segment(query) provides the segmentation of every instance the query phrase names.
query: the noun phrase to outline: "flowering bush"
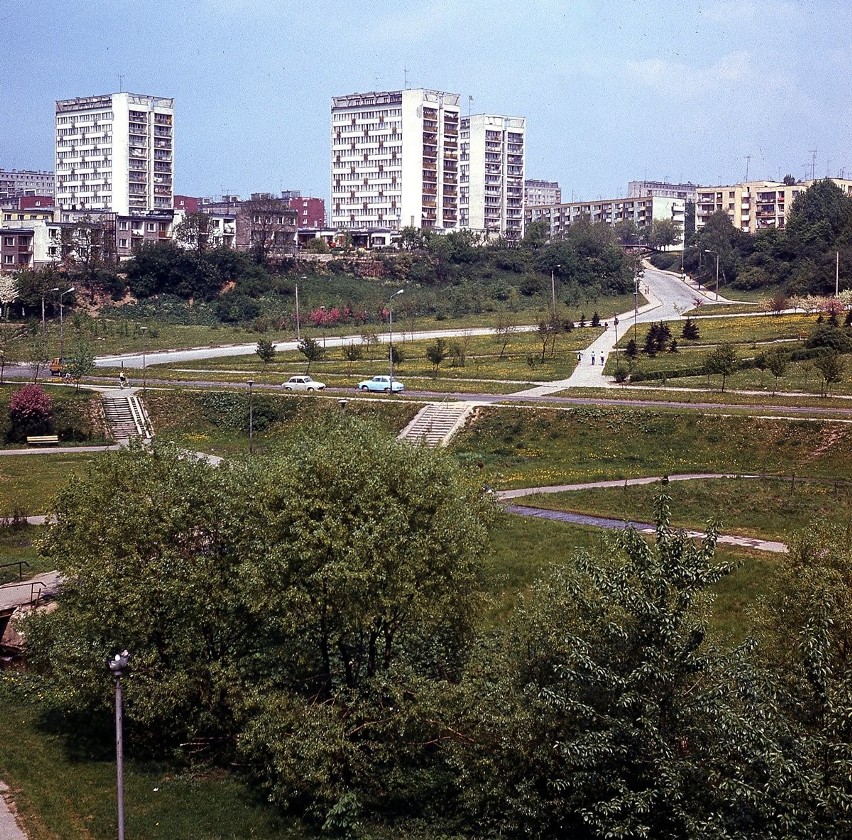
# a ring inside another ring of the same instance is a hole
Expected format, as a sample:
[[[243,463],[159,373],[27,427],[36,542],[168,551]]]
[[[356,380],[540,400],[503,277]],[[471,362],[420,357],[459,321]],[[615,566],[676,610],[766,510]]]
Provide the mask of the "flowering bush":
[[[8,412],[11,425],[10,436],[13,440],[21,440],[28,435],[40,433],[49,430],[52,411],[51,399],[40,385],[27,385],[14,392],[10,399]]]

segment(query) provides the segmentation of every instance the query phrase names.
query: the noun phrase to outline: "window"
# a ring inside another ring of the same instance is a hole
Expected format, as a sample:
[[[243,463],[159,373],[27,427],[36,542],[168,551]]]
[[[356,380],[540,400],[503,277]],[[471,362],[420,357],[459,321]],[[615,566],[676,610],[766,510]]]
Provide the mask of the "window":
[[[121,230],[125,230],[125,232],[128,228],[128,222],[125,220],[123,220],[119,222],[119,229]]]
[[[119,239],[119,247],[123,248],[127,248],[128,246],[128,241],[126,238],[123,238]]]

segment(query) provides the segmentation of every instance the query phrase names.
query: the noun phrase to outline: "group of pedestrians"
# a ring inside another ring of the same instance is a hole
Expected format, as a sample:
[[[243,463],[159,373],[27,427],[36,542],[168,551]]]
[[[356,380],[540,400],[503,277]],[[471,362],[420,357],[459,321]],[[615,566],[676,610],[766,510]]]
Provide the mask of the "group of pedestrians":
[[[597,358],[599,358],[599,363],[602,368],[605,364],[606,356],[602,351]],[[596,355],[594,351],[590,351],[590,363],[593,367],[596,363]],[[577,359],[578,365],[582,363],[583,357],[583,353],[578,351]]]

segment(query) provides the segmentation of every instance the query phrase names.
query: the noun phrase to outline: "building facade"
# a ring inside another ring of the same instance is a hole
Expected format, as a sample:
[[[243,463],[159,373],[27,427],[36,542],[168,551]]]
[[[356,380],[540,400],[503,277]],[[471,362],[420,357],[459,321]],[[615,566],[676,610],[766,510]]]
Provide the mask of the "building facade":
[[[698,186],[692,183],[676,184],[663,181],[653,181],[644,180],[640,181],[630,181],[628,185],[628,197],[635,198],[653,196],[665,198],[675,198],[695,202]]]
[[[398,91],[362,93],[333,98],[331,112],[331,188],[330,225],[334,229],[365,230],[376,228],[398,231],[407,226],[430,230],[452,230],[458,228],[459,95],[423,89],[409,89]]]
[[[603,223],[614,226],[620,222],[631,221],[639,228],[652,228],[654,222],[663,219],[672,221],[680,231],[680,240],[682,242],[685,212],[685,203],[684,199],[651,196],[643,197],[600,200],[589,202],[575,202],[552,205],[526,207],[525,220],[527,225],[537,221],[544,221],[548,224],[551,238],[558,239],[564,234],[570,225],[584,219],[592,223]]]
[[[326,221],[325,202],[322,198],[308,197],[304,197],[300,196],[291,196],[289,199],[289,208],[297,213],[296,223],[299,228],[306,228],[317,229],[325,227]]]
[[[458,227],[483,233],[488,238],[502,237],[512,241],[520,240],[523,232],[523,208],[525,153],[525,118],[480,114],[461,118],[459,185],[459,206]]]
[[[54,196],[54,172],[37,170],[10,170],[0,169],[0,199],[24,196]]]
[[[562,200],[562,192],[559,183],[550,181],[534,179],[527,179],[524,183],[524,206],[561,204]]]
[[[87,211],[102,210],[125,215],[172,210],[173,205],[174,99],[125,92],[56,101],[55,192],[57,205],[62,208]]]
[[[770,181],[752,181],[730,185],[698,188],[696,202],[696,229],[701,229],[714,213],[721,211],[726,213],[734,227],[752,234],[764,229],[785,227],[793,202],[797,196],[804,192],[815,182],[808,180],[789,185],[782,182]],[[846,194],[852,197],[852,180],[831,178],[833,182]]]

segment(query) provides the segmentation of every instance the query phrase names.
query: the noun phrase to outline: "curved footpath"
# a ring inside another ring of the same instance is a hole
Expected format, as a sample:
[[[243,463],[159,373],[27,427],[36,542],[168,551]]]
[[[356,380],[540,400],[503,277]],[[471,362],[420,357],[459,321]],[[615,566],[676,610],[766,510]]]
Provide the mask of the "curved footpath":
[[[514,504],[503,506],[506,511],[514,514],[614,530],[620,530],[632,527],[641,533],[655,533],[655,526],[650,523],[564,511],[559,511]],[[493,495],[500,501],[520,498],[530,495],[566,492],[588,489],[615,488],[660,483],[660,476],[627,479],[609,480],[498,491]],[[736,535],[720,535],[717,542],[774,553],[786,553],[788,549],[783,542]],[[720,473],[689,473],[666,476],[668,482],[714,479],[723,478],[758,479],[760,475]],[[704,538],[704,532],[686,529],[685,533],[692,538]]]

